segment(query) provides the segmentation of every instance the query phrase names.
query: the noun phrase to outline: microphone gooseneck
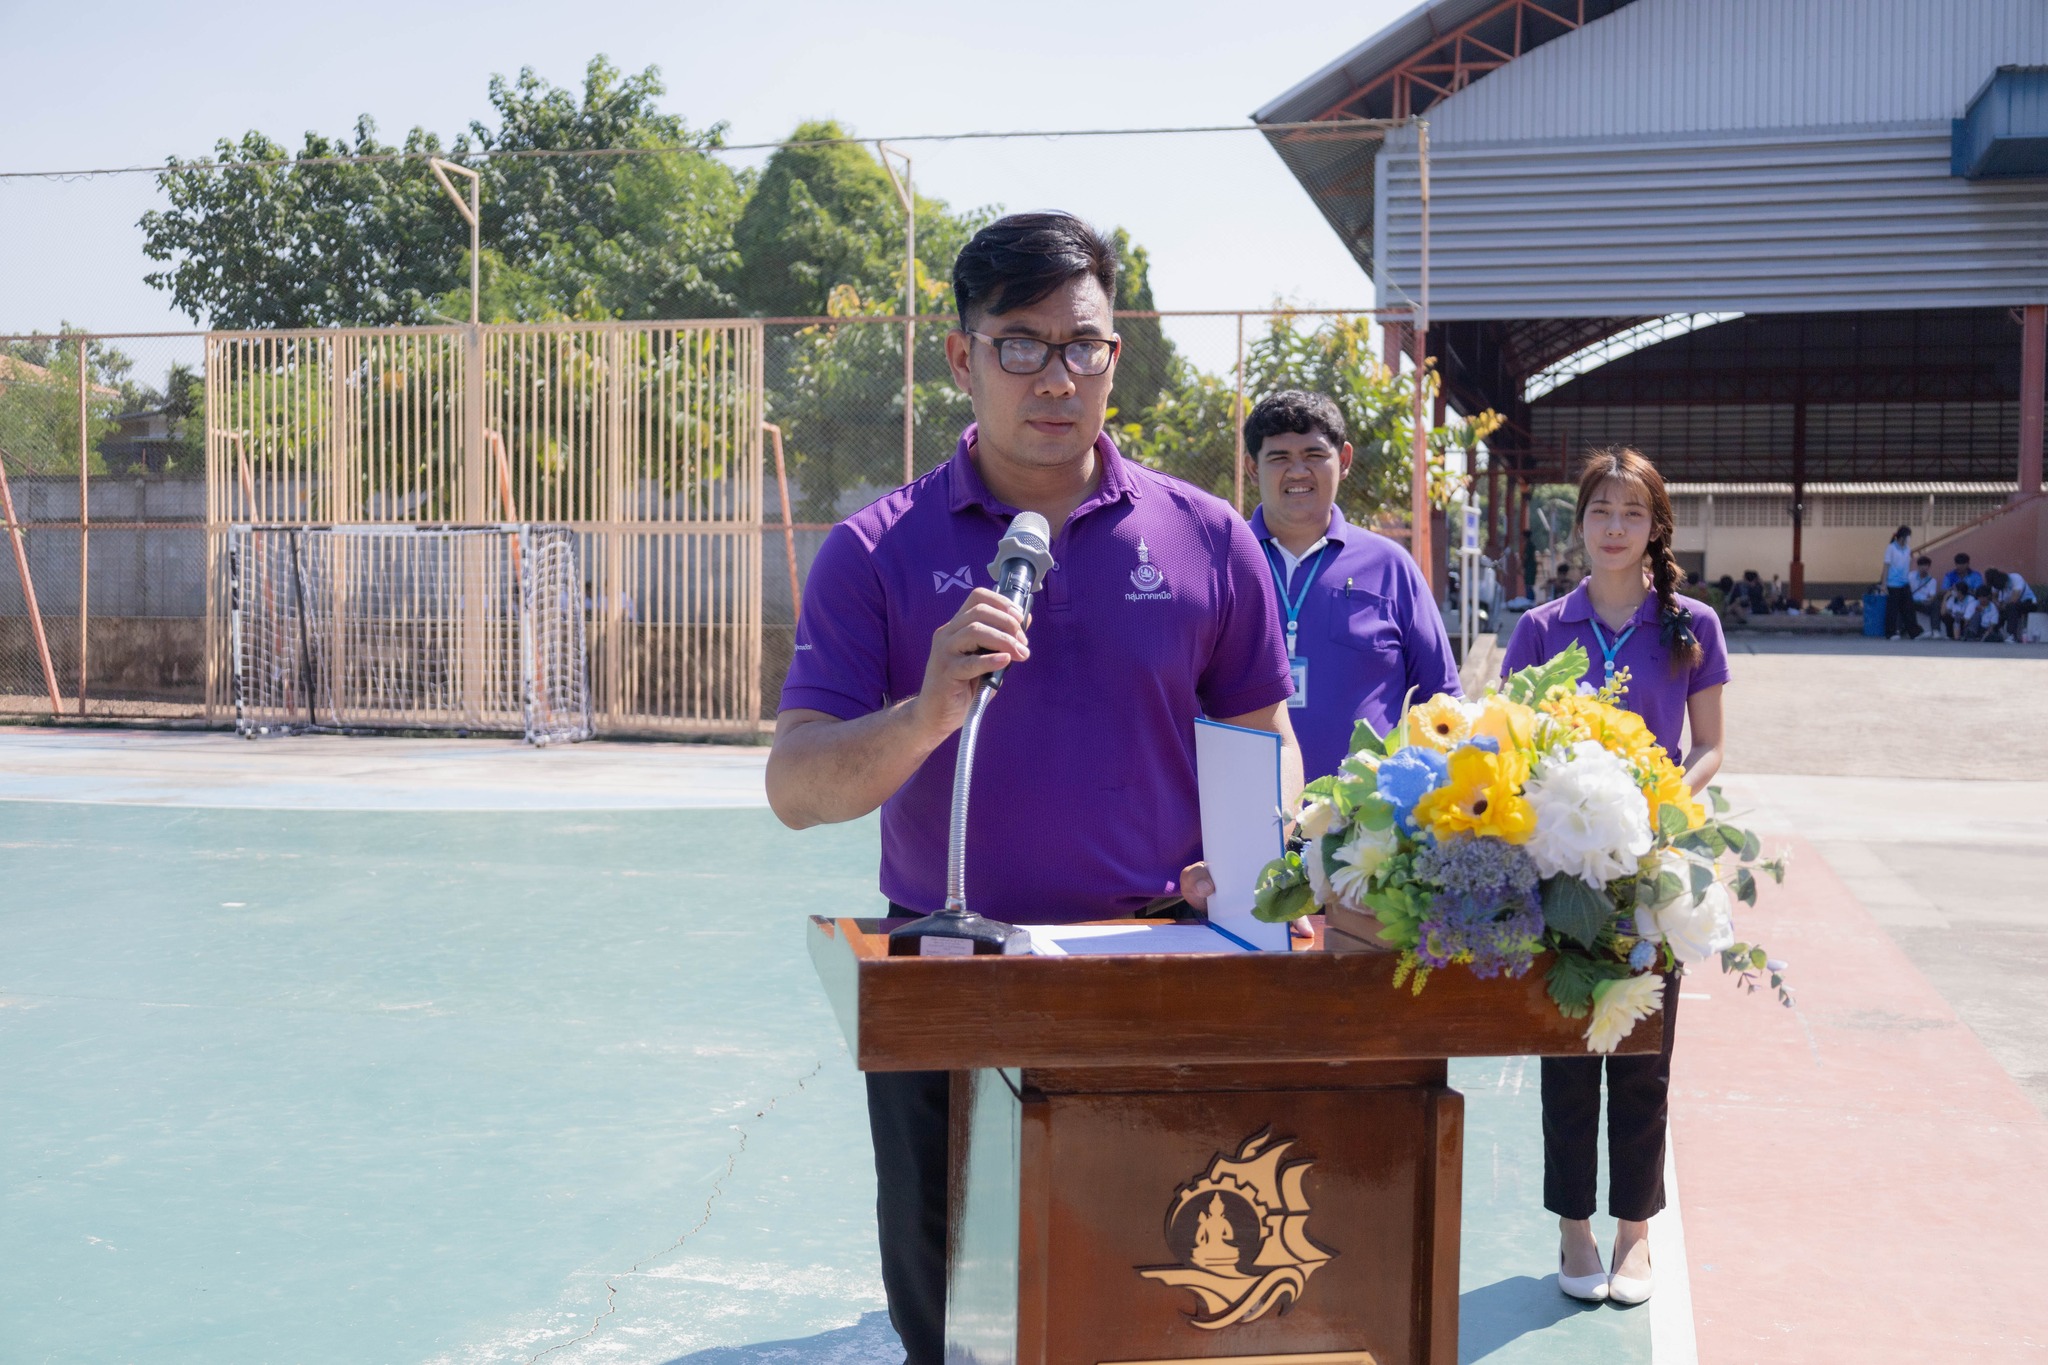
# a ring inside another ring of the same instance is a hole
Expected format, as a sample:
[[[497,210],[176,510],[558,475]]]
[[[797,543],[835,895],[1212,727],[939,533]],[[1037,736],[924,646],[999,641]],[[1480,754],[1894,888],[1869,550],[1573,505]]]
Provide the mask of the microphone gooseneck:
[[[943,910],[897,929],[892,935],[892,951],[925,955],[950,952],[993,953],[1024,951],[1025,935],[1010,926],[987,920],[968,908],[965,885],[968,814],[975,752],[983,718],[1007,671],[1008,664],[978,682],[959,735],[948,834],[947,890]],[[1038,513],[1017,513],[988,568],[998,593],[1027,617],[1036,590],[1052,566],[1049,522]],[[960,944],[939,948],[938,940]]]

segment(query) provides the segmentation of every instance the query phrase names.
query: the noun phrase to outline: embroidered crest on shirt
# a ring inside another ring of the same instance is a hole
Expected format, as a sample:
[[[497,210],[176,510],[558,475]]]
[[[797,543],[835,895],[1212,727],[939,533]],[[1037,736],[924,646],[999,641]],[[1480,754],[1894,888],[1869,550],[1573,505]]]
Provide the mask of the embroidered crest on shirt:
[[[1141,536],[1137,551],[1140,564],[1130,573],[1130,581],[1138,591],[1125,595],[1132,601],[1171,598],[1171,591],[1167,589],[1163,572],[1150,562],[1149,548]]]
[[[934,593],[942,594],[953,588],[971,591],[973,587],[971,571],[969,567],[963,566],[953,572],[933,571]]]

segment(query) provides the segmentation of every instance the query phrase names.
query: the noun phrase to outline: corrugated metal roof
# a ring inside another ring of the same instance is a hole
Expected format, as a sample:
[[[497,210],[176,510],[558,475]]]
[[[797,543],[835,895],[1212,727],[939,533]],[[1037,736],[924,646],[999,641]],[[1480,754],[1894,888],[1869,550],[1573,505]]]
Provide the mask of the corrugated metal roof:
[[[1356,88],[1368,83],[1424,48],[1448,30],[1464,25],[1498,4],[1500,0],[1428,0],[1255,112],[1252,117],[1258,123],[1312,120]]]
[[[1966,182],[1949,175],[1949,126],[1942,123],[1714,136],[1596,139],[1432,147],[1431,316],[1439,320],[1659,315],[1689,311],[1775,312],[2048,304],[2048,181]],[[1375,289],[1386,304],[1409,301],[1417,293],[1418,228],[1414,131],[1391,132],[1377,167]]]
[[[1996,66],[2048,62],[2048,5],[2035,0],[1640,0],[1626,8],[1532,52],[1443,101],[1429,112],[1432,146],[1526,139],[1610,138],[1927,121],[1957,118]]]

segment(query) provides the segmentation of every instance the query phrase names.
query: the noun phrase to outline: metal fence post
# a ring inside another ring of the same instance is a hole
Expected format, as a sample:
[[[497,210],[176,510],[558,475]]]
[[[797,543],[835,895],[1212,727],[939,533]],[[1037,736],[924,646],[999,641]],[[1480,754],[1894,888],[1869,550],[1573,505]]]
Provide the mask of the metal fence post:
[[[1233,413],[1233,503],[1240,517],[1245,515],[1244,480],[1244,467],[1247,453],[1244,445],[1246,356],[1244,331],[1245,315],[1240,311],[1236,317],[1236,383]]]
[[[77,385],[79,462],[78,477],[79,517],[78,685],[76,715],[85,716],[88,688],[89,622],[89,487],[90,430],[88,397],[89,387],[89,350],[87,338],[81,333],[77,341],[78,379]]]

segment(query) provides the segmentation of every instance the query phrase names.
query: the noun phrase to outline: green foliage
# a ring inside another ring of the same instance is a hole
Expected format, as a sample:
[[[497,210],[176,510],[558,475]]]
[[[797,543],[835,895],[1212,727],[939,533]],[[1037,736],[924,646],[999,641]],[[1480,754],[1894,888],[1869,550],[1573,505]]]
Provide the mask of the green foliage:
[[[77,473],[81,456],[79,412],[80,345],[68,326],[57,337],[0,343],[0,451],[4,451],[12,475]],[[161,397],[132,378],[133,362],[126,354],[99,341],[86,341],[84,351],[86,396],[85,455],[87,473],[107,473],[100,446],[118,431],[115,415],[136,407],[156,407]]]
[[[1625,964],[1610,960],[1598,959],[1568,952],[1559,952],[1546,975],[1546,990],[1564,1017],[1572,1019],[1586,1018],[1591,1014],[1594,989],[1600,982],[1619,979],[1630,974]]]
[[[528,70],[489,86],[497,125],[474,124],[449,144],[417,126],[397,145],[381,142],[369,115],[358,119],[351,139],[309,133],[296,155],[257,131],[215,144],[216,170],[171,158],[157,179],[169,205],[142,217],[145,254],[166,267],[145,277],[195,320],[228,329],[402,324],[467,318],[468,231],[425,164],[432,154],[460,162],[485,152],[555,152],[607,148],[680,148],[664,155],[615,157],[507,156],[479,161],[486,320],[718,314],[735,311],[725,279],[733,267],[731,232],[744,196],[745,179],[702,153],[718,145],[723,125],[698,134],[654,105],[664,90],[656,68],[628,78],[600,56],[589,63],[580,95],[550,86]],[[344,156],[388,158],[380,161],[329,163]]]
[[[1254,917],[1265,922],[1282,922],[1300,918],[1314,910],[1313,895],[1299,853],[1290,853],[1264,868],[1255,889]]]
[[[1566,873],[1545,879],[1540,888],[1545,928],[1590,950],[1608,928],[1614,909],[1606,897],[1579,878]]]
[[[1539,704],[1558,690],[1573,691],[1588,666],[1588,656],[1583,645],[1575,641],[1549,661],[1520,670],[1508,678],[1503,694],[1511,701],[1532,706]]]

